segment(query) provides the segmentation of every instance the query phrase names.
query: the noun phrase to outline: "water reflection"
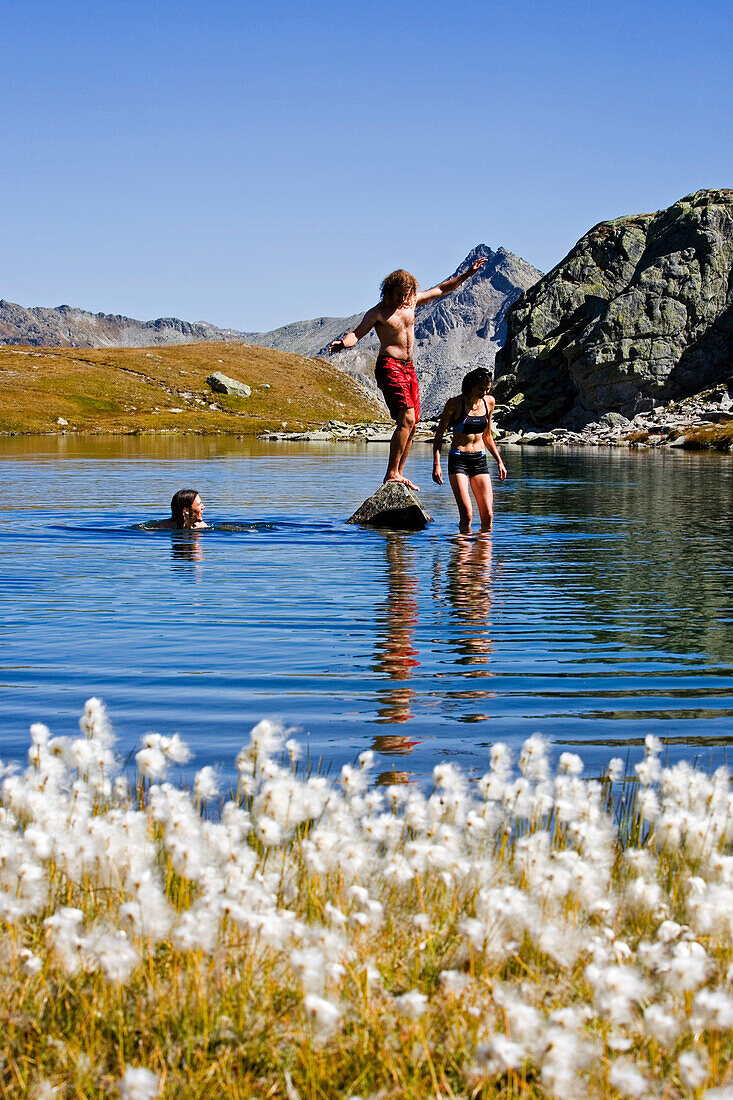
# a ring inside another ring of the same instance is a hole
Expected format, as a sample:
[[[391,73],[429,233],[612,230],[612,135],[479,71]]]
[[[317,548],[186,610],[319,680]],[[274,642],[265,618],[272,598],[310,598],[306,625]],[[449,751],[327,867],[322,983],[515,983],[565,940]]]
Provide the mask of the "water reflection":
[[[171,551],[172,567],[174,571],[192,578],[198,581],[201,576],[201,564],[204,559],[202,541],[200,533],[194,530],[175,534],[171,542]]]
[[[447,569],[446,595],[451,605],[454,628],[452,636],[460,664],[488,664],[487,658],[493,648],[489,630],[489,616],[491,605],[491,579],[492,545],[490,536],[480,535],[475,538],[467,536],[458,536],[455,541]]]
[[[413,718],[414,687],[404,682],[412,678],[414,669],[420,664],[418,651],[413,644],[418,618],[418,580],[416,572],[416,553],[409,536],[389,532],[384,541],[386,569],[385,573],[387,596],[377,615],[375,670],[387,677],[390,684],[379,689],[376,722],[403,723]]]
[[[0,622],[4,700],[0,729],[4,758],[25,759],[25,729],[39,718],[74,727],[88,694],[103,695],[117,724],[124,756],[149,729],[189,739],[199,766],[231,763],[253,724],[268,715],[310,733],[312,754],[338,766],[371,744],[390,783],[407,768],[424,777],[439,759],[457,757],[478,772],[485,769],[485,746],[494,738],[515,746],[534,731],[549,737],[558,753],[571,740],[600,765],[624,745],[637,755],[647,732],[664,738],[672,758],[697,755],[711,744],[720,764],[730,743],[733,700],[733,550],[730,535],[733,471],[732,457],[513,448],[511,479],[497,487],[497,519],[492,539],[456,539],[453,499],[424,486],[435,525],[416,535],[376,534],[346,528],[344,500],[362,501],[382,472],[383,455],[366,446],[270,445],[221,437],[179,442],[160,437],[119,441],[22,439],[0,440],[0,461],[7,504],[0,518]],[[222,523],[194,538],[171,532],[147,535],[133,529],[145,515],[154,515],[173,484],[196,484],[213,500]]]

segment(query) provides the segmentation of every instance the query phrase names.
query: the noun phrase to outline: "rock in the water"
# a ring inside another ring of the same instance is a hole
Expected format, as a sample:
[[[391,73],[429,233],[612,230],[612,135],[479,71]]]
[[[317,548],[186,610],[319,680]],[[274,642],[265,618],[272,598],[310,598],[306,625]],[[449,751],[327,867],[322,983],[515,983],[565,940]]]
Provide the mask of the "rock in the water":
[[[686,397],[728,378],[733,362],[733,189],[699,190],[660,212],[620,218],[594,226],[553,270],[532,287],[509,309],[507,342],[496,358],[497,391],[503,404],[518,403],[503,423],[539,426],[563,424],[575,429],[611,410],[631,419],[643,409]]]
[[[250,387],[244,383],[231,378],[225,375],[221,372],[215,372],[207,378],[207,382],[212,389],[216,392],[241,397],[250,397],[252,391]]]
[[[414,530],[420,530],[433,521],[431,516],[423,507],[415,493],[402,483],[394,481],[385,482],[370,498],[368,498],[346,522],[367,525],[375,527]]]

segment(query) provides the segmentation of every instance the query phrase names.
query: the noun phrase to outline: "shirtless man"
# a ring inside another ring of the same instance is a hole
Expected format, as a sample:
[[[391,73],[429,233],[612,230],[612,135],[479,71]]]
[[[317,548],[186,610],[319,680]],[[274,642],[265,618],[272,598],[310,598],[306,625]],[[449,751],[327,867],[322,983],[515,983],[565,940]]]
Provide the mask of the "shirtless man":
[[[375,378],[396,425],[391,441],[387,471],[383,481],[400,481],[415,491],[418,487],[403,474],[404,466],[411,447],[420,413],[419,389],[412,359],[414,340],[415,310],[420,306],[449,294],[482,268],[487,260],[480,258],[461,273],[425,291],[420,291],[415,277],[401,268],[388,275],[381,284],[382,300],[366,313],[355,329],[329,344],[329,355],[351,348],[374,327],[380,342],[380,349],[375,368]]]

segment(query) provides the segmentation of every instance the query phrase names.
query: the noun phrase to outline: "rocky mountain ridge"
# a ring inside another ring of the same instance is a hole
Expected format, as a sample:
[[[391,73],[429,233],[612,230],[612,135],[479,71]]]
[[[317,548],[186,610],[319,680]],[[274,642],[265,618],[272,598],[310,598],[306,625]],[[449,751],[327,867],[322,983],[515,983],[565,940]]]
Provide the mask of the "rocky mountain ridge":
[[[162,346],[224,340],[246,342],[249,334],[229,329],[222,329],[207,322],[188,322],[175,318],[160,318],[145,322],[120,315],[94,313],[66,305],[55,307],[26,307],[0,299],[0,345],[17,345],[90,348]]]
[[[507,313],[507,340],[496,360],[496,399],[511,406],[510,422],[523,427],[562,427],[575,431],[611,412],[629,420],[724,382],[733,374],[733,189],[710,189],[692,193],[665,210],[607,221],[593,227],[554,269],[539,280]]]

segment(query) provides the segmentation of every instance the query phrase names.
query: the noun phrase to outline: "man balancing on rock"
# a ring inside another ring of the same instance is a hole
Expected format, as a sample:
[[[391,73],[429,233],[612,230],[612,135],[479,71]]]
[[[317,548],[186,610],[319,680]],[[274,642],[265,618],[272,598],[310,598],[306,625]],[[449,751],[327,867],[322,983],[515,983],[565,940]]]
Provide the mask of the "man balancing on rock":
[[[414,341],[415,309],[449,294],[482,268],[486,260],[481,257],[462,272],[430,289],[421,291],[414,276],[402,269],[391,272],[381,283],[381,301],[367,312],[355,329],[329,344],[329,355],[352,348],[374,327],[381,343],[375,367],[375,378],[397,427],[391,438],[388,466],[384,481],[397,481],[416,491],[418,487],[404,475],[404,466],[411,447],[420,413],[419,389],[412,358]]]

